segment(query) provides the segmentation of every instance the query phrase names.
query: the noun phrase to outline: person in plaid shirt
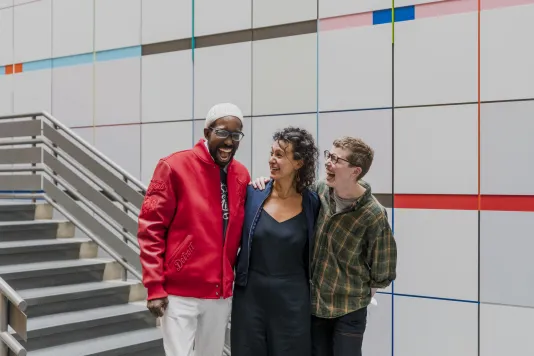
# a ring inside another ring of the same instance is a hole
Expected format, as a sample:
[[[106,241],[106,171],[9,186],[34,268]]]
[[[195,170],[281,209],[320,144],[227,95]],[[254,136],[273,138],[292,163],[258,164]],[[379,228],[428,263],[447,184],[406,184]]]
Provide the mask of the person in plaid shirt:
[[[370,185],[362,180],[369,170],[373,161],[375,151],[360,139],[349,137],[342,137],[335,140],[331,149],[324,152],[325,157],[326,179],[315,183],[313,188],[320,196],[321,208],[316,227],[314,249],[311,266],[312,348],[312,356],[361,356],[363,339],[367,320],[367,307],[377,289],[387,288],[396,277],[397,248],[388,219],[386,209],[374,198]],[[265,180],[261,178],[255,180],[253,185],[263,187]]]

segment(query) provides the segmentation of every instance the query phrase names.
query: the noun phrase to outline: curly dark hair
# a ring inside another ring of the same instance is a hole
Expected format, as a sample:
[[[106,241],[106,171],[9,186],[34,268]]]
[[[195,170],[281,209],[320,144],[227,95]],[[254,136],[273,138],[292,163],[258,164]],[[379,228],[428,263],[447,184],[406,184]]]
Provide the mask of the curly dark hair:
[[[301,193],[305,189],[315,182],[316,171],[319,154],[319,150],[311,133],[304,129],[290,126],[277,131],[273,135],[273,141],[282,141],[288,144],[291,144],[293,149],[293,158],[296,160],[303,160],[303,167],[298,171],[296,185],[297,192]]]

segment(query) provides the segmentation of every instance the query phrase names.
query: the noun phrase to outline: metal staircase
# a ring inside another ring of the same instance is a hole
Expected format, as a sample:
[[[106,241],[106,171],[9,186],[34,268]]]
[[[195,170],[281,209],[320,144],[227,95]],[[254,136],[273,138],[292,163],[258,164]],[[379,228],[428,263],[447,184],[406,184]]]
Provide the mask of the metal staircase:
[[[21,115],[0,117],[0,356],[17,355],[43,356],[124,355],[164,355],[161,335],[155,320],[146,309],[146,292],[140,281],[141,277],[137,239],[137,217],[147,188],[47,113],[32,113]]]

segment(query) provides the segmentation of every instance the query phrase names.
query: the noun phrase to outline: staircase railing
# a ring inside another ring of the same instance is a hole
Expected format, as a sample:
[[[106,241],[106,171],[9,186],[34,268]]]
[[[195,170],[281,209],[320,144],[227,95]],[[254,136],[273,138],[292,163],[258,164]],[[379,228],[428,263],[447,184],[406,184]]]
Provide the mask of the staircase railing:
[[[17,356],[26,356],[26,350],[22,346],[9,331],[9,325],[22,337],[26,340],[26,316],[24,313],[27,307],[27,304],[21,296],[13,289],[0,277],[0,356],[8,356],[8,347]]]
[[[139,257],[139,247],[136,236],[137,232],[137,219],[147,187],[56,119],[46,112],[0,116],[0,198],[9,199],[45,200],[96,243],[123,267],[123,280],[127,279],[129,272],[135,279],[141,279],[141,267]],[[0,356],[6,356],[8,346],[16,356],[26,356],[26,351],[8,331],[8,324],[21,337],[26,341],[26,302],[0,277]]]

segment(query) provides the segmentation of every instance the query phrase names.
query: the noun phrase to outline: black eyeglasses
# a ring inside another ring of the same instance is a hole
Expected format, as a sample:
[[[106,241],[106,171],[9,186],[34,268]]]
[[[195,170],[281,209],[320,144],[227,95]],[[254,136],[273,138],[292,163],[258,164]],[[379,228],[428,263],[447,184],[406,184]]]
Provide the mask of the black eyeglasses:
[[[345,161],[346,162],[352,165],[355,165],[349,161],[345,159],[341,158],[334,154],[329,152],[330,151],[326,150],[324,152],[324,156],[325,160],[331,159],[330,160],[331,162],[335,164],[337,164],[339,160]]]
[[[213,130],[215,134],[218,138],[226,139],[227,138],[231,135],[232,140],[238,142],[242,140],[244,136],[245,135],[241,132],[231,132],[227,130],[214,128],[210,128],[210,130]]]

